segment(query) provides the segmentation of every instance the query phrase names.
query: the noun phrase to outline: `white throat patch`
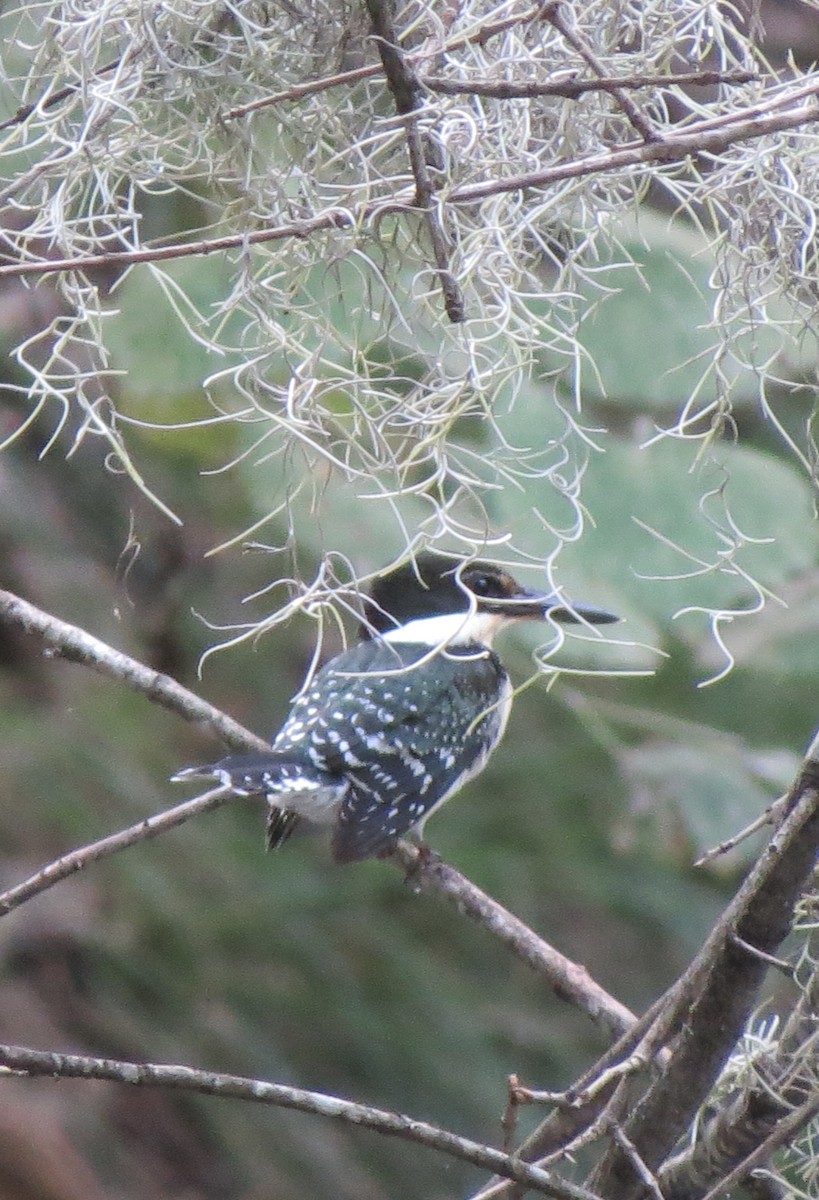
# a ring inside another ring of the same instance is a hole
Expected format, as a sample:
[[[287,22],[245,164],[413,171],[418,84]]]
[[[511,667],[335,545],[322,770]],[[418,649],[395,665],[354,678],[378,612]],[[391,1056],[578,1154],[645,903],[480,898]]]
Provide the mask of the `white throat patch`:
[[[463,612],[416,619],[382,634],[386,642],[418,644],[434,647],[441,645],[454,645],[474,643],[490,647],[497,632],[510,619],[503,615],[477,611],[471,614]]]

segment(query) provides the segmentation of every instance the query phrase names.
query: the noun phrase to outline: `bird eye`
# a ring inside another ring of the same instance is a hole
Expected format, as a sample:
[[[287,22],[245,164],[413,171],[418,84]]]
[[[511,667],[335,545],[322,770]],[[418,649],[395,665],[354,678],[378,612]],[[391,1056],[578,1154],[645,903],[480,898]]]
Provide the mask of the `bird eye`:
[[[501,580],[489,574],[480,572],[475,574],[469,574],[464,581],[471,592],[477,596],[499,598],[506,594]]]

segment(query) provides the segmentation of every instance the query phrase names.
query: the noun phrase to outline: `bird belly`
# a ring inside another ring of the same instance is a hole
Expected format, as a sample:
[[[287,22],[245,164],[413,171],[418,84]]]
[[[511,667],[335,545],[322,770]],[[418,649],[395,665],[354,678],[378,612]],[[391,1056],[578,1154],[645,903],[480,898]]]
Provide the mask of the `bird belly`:
[[[410,829],[420,837],[427,819],[466,784],[481,773],[503,737],[511,709],[513,697],[513,689],[509,677],[505,676],[502,682],[500,695],[494,706],[484,719],[486,723],[484,730],[485,740],[482,750],[472,763],[455,779],[446,791]]]
[[[325,825],[334,823],[348,786],[344,778],[334,778],[327,776],[306,774],[300,775],[292,774],[276,782],[276,786],[266,788],[264,795],[270,807],[291,812],[315,824]]]

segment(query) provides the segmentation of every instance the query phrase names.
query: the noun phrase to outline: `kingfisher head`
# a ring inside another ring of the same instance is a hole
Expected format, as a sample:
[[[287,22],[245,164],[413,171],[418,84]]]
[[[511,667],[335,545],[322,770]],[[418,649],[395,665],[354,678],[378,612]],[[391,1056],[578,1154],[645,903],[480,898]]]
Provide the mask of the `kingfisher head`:
[[[565,623],[607,624],[619,620],[614,614],[579,603],[569,604],[555,594],[523,587],[505,568],[482,560],[465,561],[433,551],[423,551],[412,560],[375,579],[366,603],[362,637],[379,635],[389,641],[419,643],[431,646],[474,643],[488,646],[499,629],[512,621],[550,618]]]

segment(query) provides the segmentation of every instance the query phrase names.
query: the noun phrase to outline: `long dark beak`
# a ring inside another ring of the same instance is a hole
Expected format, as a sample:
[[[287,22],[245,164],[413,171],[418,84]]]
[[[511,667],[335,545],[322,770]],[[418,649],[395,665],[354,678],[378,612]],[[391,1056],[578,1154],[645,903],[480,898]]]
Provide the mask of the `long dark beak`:
[[[570,607],[555,593],[546,593],[522,587],[515,596],[495,599],[481,598],[478,604],[481,610],[501,613],[510,619],[541,619],[549,618],[565,623],[587,623],[595,625],[615,623],[621,619],[615,614],[580,603],[572,603]]]
[[[619,616],[606,610],[598,609],[582,603],[571,603],[571,607],[553,597],[552,602],[546,609],[543,615],[563,623],[585,623],[596,625],[616,623],[620,620]]]

